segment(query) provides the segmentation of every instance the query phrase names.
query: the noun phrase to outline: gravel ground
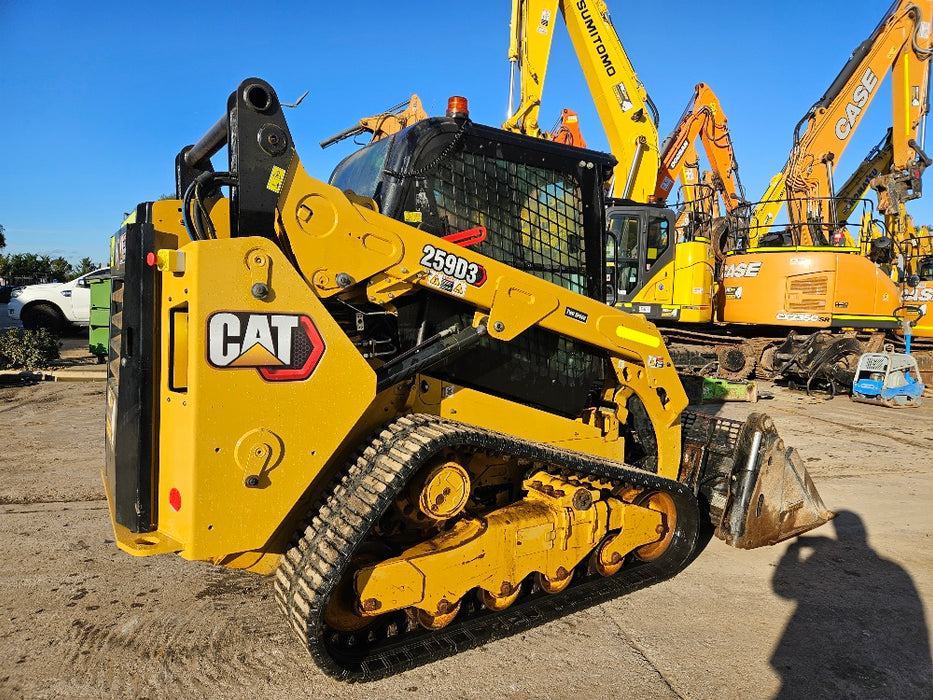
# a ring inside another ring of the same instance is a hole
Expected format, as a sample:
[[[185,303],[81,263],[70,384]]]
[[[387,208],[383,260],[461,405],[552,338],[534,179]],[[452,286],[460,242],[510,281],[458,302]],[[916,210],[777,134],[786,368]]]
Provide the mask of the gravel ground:
[[[787,443],[798,447],[828,507],[840,513],[835,521],[792,542],[754,551],[737,551],[714,539],[685,571],[674,579],[530,631],[376,683],[346,686],[321,675],[289,629],[273,601],[272,580],[167,556],[137,559],[119,551],[114,544],[100,477],[103,460],[103,382],[0,386],[0,534],[8,565],[0,574],[0,698],[165,698],[424,697],[841,698],[932,698],[929,607],[933,600],[932,405],[898,411],[835,399],[824,403],[775,387],[773,399],[753,404],[732,403],[704,408],[737,419],[754,410],[770,412]],[[80,360],[80,339],[71,339],[64,353]]]

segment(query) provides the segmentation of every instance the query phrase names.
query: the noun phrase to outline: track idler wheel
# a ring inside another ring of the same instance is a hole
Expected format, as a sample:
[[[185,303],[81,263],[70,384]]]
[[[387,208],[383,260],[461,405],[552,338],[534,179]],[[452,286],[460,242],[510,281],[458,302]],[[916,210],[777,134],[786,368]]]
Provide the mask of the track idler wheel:
[[[622,568],[625,561],[625,557],[616,552],[610,557],[605,551],[606,546],[615,538],[614,533],[604,539],[592,554],[590,560],[590,569],[596,571],[602,576],[611,576],[619,572]]]
[[[521,591],[521,584],[516,585],[512,585],[504,581],[499,593],[488,591],[480,588],[477,592],[477,596],[481,603],[487,608],[494,611],[500,611],[504,610],[513,604],[518,597]]]
[[[373,623],[374,617],[360,615],[355,606],[356,595],[354,588],[354,574],[360,569],[389,557],[391,553],[387,547],[373,543],[362,545],[361,549],[353,556],[350,563],[328,602],[324,612],[324,619],[328,626],[340,632],[354,632],[362,629]]]
[[[451,604],[446,601],[442,601],[438,611],[433,614],[423,610],[417,609],[409,609],[409,616],[413,618],[419,625],[428,630],[439,630],[445,627],[453,621],[459,612],[462,602],[458,600],[455,604]]]
[[[748,355],[742,346],[722,346],[717,348],[718,368],[717,376],[732,380],[741,380],[748,379],[752,374],[755,368],[755,359]]]
[[[642,546],[634,550],[635,557],[644,562],[656,560],[666,552],[673,538],[677,523],[677,517],[676,506],[672,497],[665,492],[655,491],[642,495],[635,504],[661,513],[663,517],[659,530],[660,539],[655,542]]]
[[[540,588],[547,593],[554,594],[564,591],[569,585],[573,577],[573,570],[567,571],[564,567],[560,567],[555,577],[551,578],[542,573],[537,573],[537,582]]]

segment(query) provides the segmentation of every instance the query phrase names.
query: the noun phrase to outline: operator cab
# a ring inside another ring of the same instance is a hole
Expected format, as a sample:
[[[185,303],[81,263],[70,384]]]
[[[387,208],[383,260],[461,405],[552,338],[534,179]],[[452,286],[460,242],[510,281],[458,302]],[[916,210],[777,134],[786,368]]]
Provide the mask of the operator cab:
[[[606,302],[612,304],[631,301],[665,265],[674,259],[674,230],[675,218],[672,210],[658,206],[639,204],[625,200],[614,200],[607,210],[607,229],[605,241],[606,269]]]
[[[590,298],[603,300],[604,184],[611,176],[615,160],[611,155],[520,135],[474,123],[459,115],[425,119],[395,134],[369,144],[340,162],[331,177],[331,185],[373,200],[380,213],[447,240],[436,248],[449,250],[461,233],[483,228],[485,235],[460,242],[460,254],[441,258],[462,260],[465,277],[459,279],[457,269],[444,270],[428,267],[435,247],[427,244],[422,262],[443,294],[407,294],[395,300],[398,349],[405,352],[450,326],[470,327],[476,309],[456,297],[458,281],[479,286],[487,280],[469,278],[468,264],[483,264],[476,252]],[[580,341],[533,326],[507,345],[487,336],[466,352],[431,368],[433,377],[533,405],[567,416],[576,416],[587,404],[592,386],[602,383],[605,373],[604,354]]]
[[[374,142],[345,158],[333,172],[329,184],[375,201],[380,213],[441,237],[485,226],[487,237],[468,248],[573,291],[601,300],[604,262],[596,252],[602,248],[603,186],[610,176],[615,160],[611,155],[520,135],[473,123],[466,118],[441,117],[425,119],[391,136]]]

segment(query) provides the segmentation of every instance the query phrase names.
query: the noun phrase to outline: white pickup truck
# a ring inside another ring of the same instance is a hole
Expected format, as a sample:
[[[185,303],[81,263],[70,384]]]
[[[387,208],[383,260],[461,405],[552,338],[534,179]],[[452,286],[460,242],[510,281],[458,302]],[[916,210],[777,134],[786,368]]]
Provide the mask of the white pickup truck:
[[[93,279],[110,277],[110,268],[102,268],[65,283],[54,283],[30,285],[14,289],[6,309],[11,321],[21,321],[24,328],[30,330],[44,328],[58,335],[69,326],[88,326],[90,314],[90,284]]]

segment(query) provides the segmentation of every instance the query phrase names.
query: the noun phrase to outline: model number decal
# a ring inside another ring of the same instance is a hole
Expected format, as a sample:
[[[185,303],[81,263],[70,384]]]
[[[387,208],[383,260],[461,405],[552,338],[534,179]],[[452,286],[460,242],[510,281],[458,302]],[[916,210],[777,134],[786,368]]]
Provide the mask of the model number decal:
[[[791,313],[781,312],[776,315],[777,320],[787,321],[810,322],[828,323],[831,319],[827,316],[822,316],[814,314],[802,313]]]
[[[471,285],[478,287],[482,286],[486,280],[486,272],[483,266],[456,255],[437,248],[430,244],[426,244],[423,249],[423,255],[419,264],[426,268],[466,282]]]

